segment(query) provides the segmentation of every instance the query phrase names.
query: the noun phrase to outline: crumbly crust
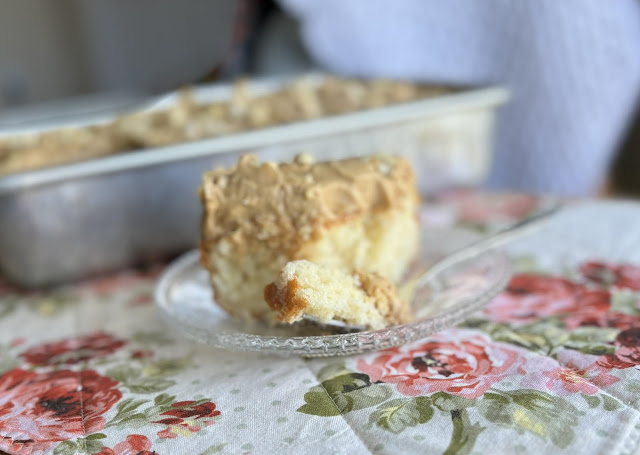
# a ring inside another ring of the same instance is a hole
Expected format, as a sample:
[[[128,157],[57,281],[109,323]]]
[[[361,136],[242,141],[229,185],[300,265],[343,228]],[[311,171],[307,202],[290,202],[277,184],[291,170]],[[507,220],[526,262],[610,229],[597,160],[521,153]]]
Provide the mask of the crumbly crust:
[[[398,325],[410,322],[412,318],[409,303],[404,301],[397,295],[395,286],[390,282],[378,274],[354,270],[353,274],[359,279],[353,281],[353,288],[361,289],[367,295],[367,301],[381,316],[386,326]],[[277,313],[276,319],[281,322],[292,323],[300,320],[312,303],[303,296],[304,287],[297,276],[287,277],[282,274],[274,282],[267,285],[264,289],[264,297],[265,301],[273,311]]]
[[[294,278],[288,281],[284,289],[279,288],[275,283],[271,283],[265,287],[264,292],[265,301],[273,311],[278,313],[277,321],[291,323],[295,322],[310,304],[310,302],[298,294],[301,286],[298,280]]]
[[[356,269],[355,273],[358,277],[363,290],[372,300],[378,311],[383,315],[387,325],[397,325],[410,322],[413,318],[410,309],[410,302],[406,302],[398,296],[398,293],[395,285],[376,273],[367,273]]]
[[[236,166],[230,169],[219,169],[204,174],[199,194],[205,210],[201,227],[203,252],[206,256],[207,246],[225,239],[239,252],[250,250],[253,243],[264,242],[275,248],[281,248],[291,253],[297,249],[301,243],[310,239],[319,227],[327,227],[361,215],[367,211],[384,210],[409,201],[413,203],[418,200],[413,172],[408,161],[404,159],[382,155],[328,162],[315,163],[307,156],[301,155],[292,163],[259,163],[254,155],[245,155]]]

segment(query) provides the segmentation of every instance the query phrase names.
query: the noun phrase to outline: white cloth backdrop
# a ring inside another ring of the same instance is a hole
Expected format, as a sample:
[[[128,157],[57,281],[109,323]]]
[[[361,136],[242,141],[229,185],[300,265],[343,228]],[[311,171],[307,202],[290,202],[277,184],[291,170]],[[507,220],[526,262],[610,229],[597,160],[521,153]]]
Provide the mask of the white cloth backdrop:
[[[323,66],[340,73],[364,76],[383,76],[466,84],[491,82],[504,84],[513,91],[512,102],[501,114],[497,135],[495,164],[489,184],[495,187],[579,195],[590,194],[597,190],[632,113],[640,90],[640,3],[636,0],[482,0],[322,0],[280,0],[281,4],[300,22],[302,38],[312,56]]]

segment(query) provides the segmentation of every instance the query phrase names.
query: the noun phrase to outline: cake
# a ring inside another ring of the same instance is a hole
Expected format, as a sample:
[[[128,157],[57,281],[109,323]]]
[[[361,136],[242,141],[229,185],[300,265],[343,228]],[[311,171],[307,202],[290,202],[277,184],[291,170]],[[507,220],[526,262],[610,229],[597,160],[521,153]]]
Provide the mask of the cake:
[[[309,120],[449,94],[455,90],[445,87],[420,85],[405,81],[381,80],[360,80],[326,75],[320,78],[298,77],[283,85],[265,90],[261,83],[239,79],[229,86],[228,96],[214,100],[202,99],[200,89],[184,88],[164,107],[164,101],[155,107],[118,115],[112,120],[85,126],[69,127],[11,135],[0,135],[0,176],[13,173],[66,164],[143,149],[165,146]]]
[[[274,281],[286,264],[292,261],[305,260],[350,273],[354,270],[377,274],[394,283],[401,279],[418,248],[419,236],[416,211],[419,200],[410,163],[403,158],[381,155],[317,163],[307,155],[300,155],[291,163],[260,163],[254,155],[246,155],[232,168],[205,172],[199,192],[204,211],[201,226],[201,263],[209,271],[216,302],[232,315],[243,318],[273,321],[277,315],[263,299],[264,287]]]
[[[376,329],[408,322],[412,320],[409,305],[398,298],[395,286],[379,274],[358,271],[348,272],[332,267],[318,264],[304,260],[288,262],[275,281],[264,288],[264,298],[271,309],[276,312],[278,321],[289,323],[300,321],[304,315],[309,315],[324,323],[332,320],[343,321],[348,325]]]

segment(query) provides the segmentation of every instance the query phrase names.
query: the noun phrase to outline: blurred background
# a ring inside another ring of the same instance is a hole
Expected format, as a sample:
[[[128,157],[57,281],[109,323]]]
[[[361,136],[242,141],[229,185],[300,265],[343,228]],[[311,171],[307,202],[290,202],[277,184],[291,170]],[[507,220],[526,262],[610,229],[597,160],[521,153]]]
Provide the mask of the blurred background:
[[[180,4],[169,0],[107,1],[61,0],[53,3],[42,0],[0,1],[0,127],[43,117],[64,116],[65,112],[125,105],[145,96],[167,92],[192,83],[230,80],[244,74],[259,76],[294,73],[317,67],[337,73],[363,77],[387,77],[433,82],[473,84],[496,83],[509,87],[513,97],[498,121],[494,163],[487,185],[493,187],[584,196],[609,193],[640,194],[637,103],[640,81],[640,14],[636,0],[621,0],[603,11],[597,1],[537,2],[471,1],[408,1],[398,5],[389,1],[317,2],[302,0],[194,0]]]
[[[237,82],[241,77],[257,83],[268,77],[292,77],[311,71],[350,78],[398,80],[422,86],[455,87],[477,100],[479,87],[493,86],[510,96],[504,105],[455,111],[446,101],[430,103],[431,113],[396,131],[392,111],[379,110],[388,123],[360,131],[340,132],[348,122],[326,123],[323,140],[300,142],[302,129],[287,125],[259,151],[261,159],[289,159],[294,151],[314,151],[319,158],[336,158],[342,149],[361,154],[382,151],[411,154],[423,196],[457,186],[565,197],[640,197],[640,1],[616,0],[603,9],[601,0],[481,0],[349,0],[191,0],[183,3],[170,0],[0,0],[0,270],[26,285],[46,284],[115,268],[191,248],[197,243],[200,206],[195,194],[202,172],[214,166],[234,164],[240,152],[256,151],[256,145],[243,149],[246,131],[346,113],[350,95],[365,89],[349,82],[328,98],[331,108],[319,116],[314,94],[294,83],[278,101],[267,101]],[[98,127],[79,131],[68,128],[101,113],[112,119],[121,114],[136,114],[154,96],[172,93],[186,86],[207,87],[221,83],[229,103],[202,105],[175,97],[165,100],[170,113],[116,119],[113,138]],[[116,155],[145,148],[151,151],[132,169],[123,168]],[[163,155],[200,151],[172,164],[157,165],[155,147],[172,146]],[[389,100],[411,100],[413,88],[400,84],[388,93]],[[52,134],[20,135],[43,124],[56,125]],[[99,164],[73,170],[62,165],[95,158]],[[42,168],[54,169],[44,184],[28,171]],[[91,176],[78,175],[79,169],[93,169]],[[268,115],[290,119],[275,123]],[[243,123],[237,130],[227,121]],[[380,95],[381,85],[369,86]],[[389,104],[375,101],[368,108]]]

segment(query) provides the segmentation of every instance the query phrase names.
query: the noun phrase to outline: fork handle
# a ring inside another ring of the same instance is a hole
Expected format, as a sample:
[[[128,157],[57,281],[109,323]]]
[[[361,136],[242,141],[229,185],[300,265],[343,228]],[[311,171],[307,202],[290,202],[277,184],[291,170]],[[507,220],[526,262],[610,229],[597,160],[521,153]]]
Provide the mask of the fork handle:
[[[465,247],[450,254],[437,262],[428,269],[421,278],[420,281],[428,280],[453,264],[470,258],[484,252],[497,248],[537,229],[553,215],[560,210],[561,204],[556,201],[550,201],[547,205],[532,215],[523,219],[516,223],[493,234],[473,242]]]

